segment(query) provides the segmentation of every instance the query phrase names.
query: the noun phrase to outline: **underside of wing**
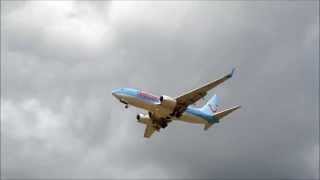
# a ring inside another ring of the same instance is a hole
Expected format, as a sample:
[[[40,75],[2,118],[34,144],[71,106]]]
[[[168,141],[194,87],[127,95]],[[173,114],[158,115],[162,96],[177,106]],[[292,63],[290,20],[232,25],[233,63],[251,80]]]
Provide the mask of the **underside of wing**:
[[[137,122],[141,123],[145,125],[144,137],[147,138],[151,137],[154,132],[156,131],[160,131],[161,128],[166,128],[167,126],[171,121],[170,119],[157,117],[156,118],[155,114],[154,114],[150,112],[149,114],[138,114],[136,118],[137,118]]]
[[[144,137],[146,138],[150,138],[152,135],[156,130],[151,124],[146,124],[145,132],[144,133]]]
[[[230,78],[231,78],[233,74],[235,69],[233,69],[232,72],[221,78],[215,81],[209,83],[199,88],[193,90],[187,93],[176,98],[177,104],[175,111],[177,114],[181,114],[189,105],[193,104],[197,101],[205,96],[206,96],[207,92],[225,81]]]

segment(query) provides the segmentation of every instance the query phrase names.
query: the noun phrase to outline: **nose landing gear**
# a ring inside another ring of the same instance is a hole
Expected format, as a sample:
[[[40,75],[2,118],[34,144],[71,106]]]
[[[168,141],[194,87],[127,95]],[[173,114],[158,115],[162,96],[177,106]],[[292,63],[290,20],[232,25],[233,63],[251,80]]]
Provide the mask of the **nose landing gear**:
[[[127,102],[122,99],[120,99],[120,102],[124,104],[125,104],[125,108],[127,109],[129,107]]]

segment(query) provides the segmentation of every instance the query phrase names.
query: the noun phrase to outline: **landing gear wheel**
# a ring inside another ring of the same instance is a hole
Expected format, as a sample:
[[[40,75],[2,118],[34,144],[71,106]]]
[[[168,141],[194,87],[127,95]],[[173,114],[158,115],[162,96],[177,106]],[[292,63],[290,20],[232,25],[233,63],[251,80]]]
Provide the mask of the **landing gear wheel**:
[[[161,120],[160,125],[162,128],[166,128],[167,126],[167,122],[166,121],[162,121]]]
[[[167,126],[167,124],[163,124],[162,127],[162,128],[166,128]]]
[[[125,106],[126,109],[129,107],[127,103]]]

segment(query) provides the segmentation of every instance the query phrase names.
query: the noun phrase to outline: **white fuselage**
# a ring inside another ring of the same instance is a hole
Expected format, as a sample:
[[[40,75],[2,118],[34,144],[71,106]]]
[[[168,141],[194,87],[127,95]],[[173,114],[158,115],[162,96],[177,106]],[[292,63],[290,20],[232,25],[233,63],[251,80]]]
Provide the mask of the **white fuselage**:
[[[139,96],[139,94],[130,94],[126,95],[125,94],[121,95],[115,95],[121,102],[140,108],[144,109],[154,114],[159,117],[167,117],[174,118],[181,121],[198,124],[206,124],[209,122],[208,121],[195,113],[192,112],[197,110],[193,109],[189,108],[179,117],[173,117],[171,116],[172,110],[168,109],[165,108],[161,106],[160,102],[152,101],[145,98]]]

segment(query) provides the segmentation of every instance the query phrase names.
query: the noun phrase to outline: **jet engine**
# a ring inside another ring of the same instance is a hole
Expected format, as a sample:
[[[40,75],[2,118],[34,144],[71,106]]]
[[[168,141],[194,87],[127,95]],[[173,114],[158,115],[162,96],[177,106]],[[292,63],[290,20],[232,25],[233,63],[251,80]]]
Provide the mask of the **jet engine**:
[[[160,101],[162,106],[167,109],[172,110],[175,108],[176,104],[176,100],[168,96],[164,95],[162,96],[160,96]]]
[[[136,117],[136,118],[138,121],[139,122],[143,124],[147,124],[151,122],[151,119],[149,115],[147,114],[138,114]]]

